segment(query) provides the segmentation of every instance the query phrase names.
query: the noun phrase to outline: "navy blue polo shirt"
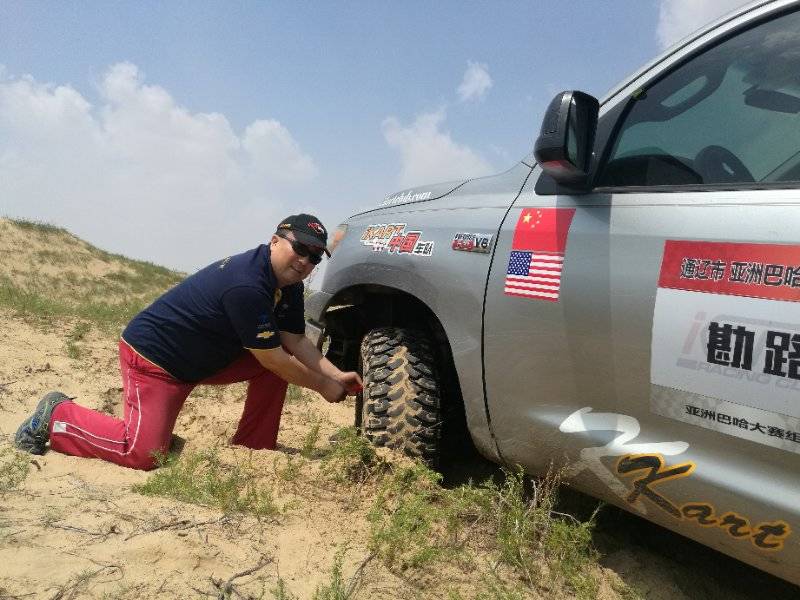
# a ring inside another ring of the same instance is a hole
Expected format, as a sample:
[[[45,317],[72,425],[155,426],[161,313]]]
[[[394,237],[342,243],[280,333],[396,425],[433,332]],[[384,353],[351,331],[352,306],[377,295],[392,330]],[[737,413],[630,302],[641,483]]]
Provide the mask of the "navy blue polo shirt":
[[[122,335],[123,339],[141,355],[181,381],[196,382],[215,374],[230,364],[247,349],[271,349],[280,346],[280,331],[304,334],[304,303],[302,282],[279,289],[270,262],[270,246],[261,245],[254,249],[216,262],[190,276],[156,300],[129,323]]]

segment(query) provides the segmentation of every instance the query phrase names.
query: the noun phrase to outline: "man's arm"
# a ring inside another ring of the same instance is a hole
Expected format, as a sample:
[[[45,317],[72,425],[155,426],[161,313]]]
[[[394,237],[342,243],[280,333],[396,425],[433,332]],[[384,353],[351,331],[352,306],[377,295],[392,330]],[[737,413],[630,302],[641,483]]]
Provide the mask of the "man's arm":
[[[347,390],[348,395],[353,395],[359,392],[363,386],[363,382],[358,374],[354,372],[343,372],[325,358],[312,342],[304,335],[280,331],[281,342],[298,361],[310,369],[336,381]]]
[[[347,392],[344,386],[335,379],[315,370],[311,369],[285,352],[282,347],[271,349],[248,349],[256,358],[263,367],[275,373],[287,382],[317,391],[329,402],[338,402],[344,399]]]

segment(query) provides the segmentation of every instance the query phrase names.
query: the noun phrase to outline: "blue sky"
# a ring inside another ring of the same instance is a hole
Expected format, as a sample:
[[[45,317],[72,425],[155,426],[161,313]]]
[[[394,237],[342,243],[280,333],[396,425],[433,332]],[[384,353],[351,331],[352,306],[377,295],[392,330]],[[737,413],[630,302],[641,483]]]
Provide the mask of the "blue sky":
[[[503,2],[38,2],[3,0],[0,13],[0,214],[55,223],[106,249],[190,271],[227,254],[251,247],[267,239],[278,219],[297,210],[315,211],[329,227],[402,188],[504,170],[530,151],[547,101],[561,89],[582,89],[598,96],[675,40],[739,4],[741,0],[638,0]]]

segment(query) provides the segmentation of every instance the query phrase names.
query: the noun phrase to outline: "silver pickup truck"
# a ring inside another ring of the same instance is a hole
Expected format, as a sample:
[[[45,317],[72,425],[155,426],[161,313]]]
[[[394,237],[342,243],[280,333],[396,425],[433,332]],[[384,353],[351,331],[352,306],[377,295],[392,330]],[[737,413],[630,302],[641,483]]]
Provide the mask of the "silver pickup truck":
[[[395,446],[435,464],[443,435],[460,417],[479,452],[498,463],[521,465],[531,473],[545,472],[550,464],[565,465],[573,486],[790,581],[800,583],[800,301],[800,3],[793,1],[760,1],[732,13],[681,42],[613,89],[601,102],[578,91],[559,94],[548,107],[532,155],[500,175],[415,188],[390,196],[377,208],[353,216],[338,228],[322,289],[307,301],[308,329],[336,364],[363,372],[366,386],[357,406],[356,422],[375,444]]]

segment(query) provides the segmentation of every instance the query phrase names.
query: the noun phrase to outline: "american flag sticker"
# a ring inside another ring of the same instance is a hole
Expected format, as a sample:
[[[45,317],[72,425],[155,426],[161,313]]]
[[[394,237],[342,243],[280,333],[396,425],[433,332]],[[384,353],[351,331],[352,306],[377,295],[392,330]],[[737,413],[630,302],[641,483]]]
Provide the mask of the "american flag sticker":
[[[515,228],[504,286],[505,295],[546,300],[558,302],[563,263],[566,250],[567,237],[575,209],[544,208],[526,208],[521,211]]]

